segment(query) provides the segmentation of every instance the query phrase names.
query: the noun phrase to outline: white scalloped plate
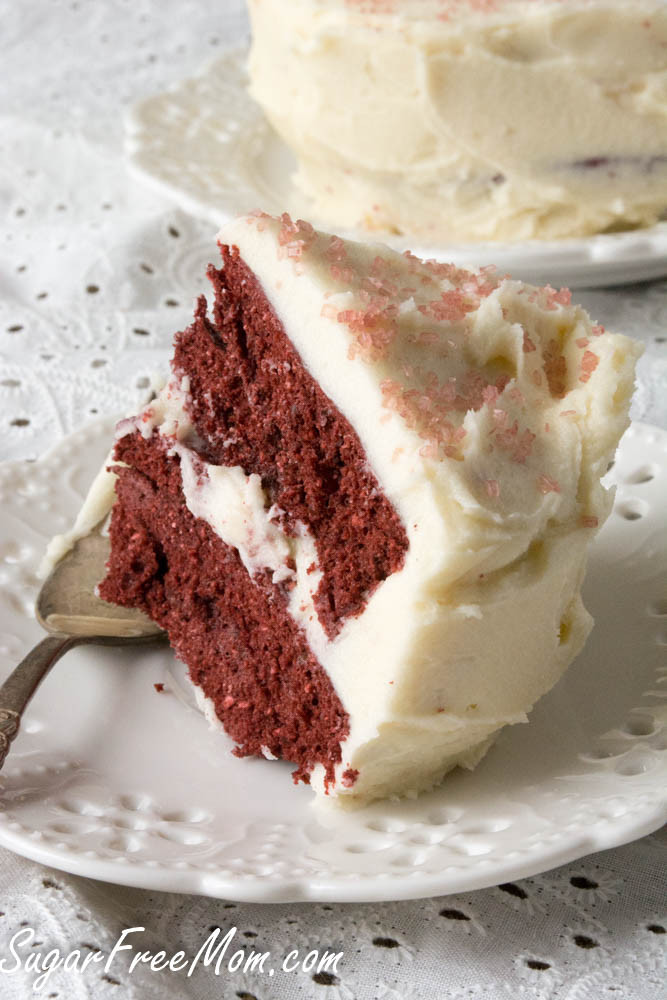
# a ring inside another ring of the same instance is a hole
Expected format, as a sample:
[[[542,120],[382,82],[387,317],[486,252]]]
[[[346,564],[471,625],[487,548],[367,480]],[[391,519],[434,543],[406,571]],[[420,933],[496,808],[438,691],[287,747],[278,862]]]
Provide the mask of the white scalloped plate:
[[[244,50],[232,50],[205,68],[202,73],[134,106],[127,120],[127,150],[130,163],[141,176],[195,215],[201,215],[217,226],[240,213],[259,208],[275,214],[288,210],[296,216],[313,217],[306,200],[293,187],[290,178],[295,166],[295,160],[248,94]],[[575,287],[593,287],[647,280],[667,274],[667,221],[649,229],[558,241],[530,241],[519,243],[424,244],[420,240],[358,230],[340,233],[351,238],[381,240],[401,250],[409,249],[423,257],[441,258],[465,266],[479,266],[491,263],[525,281]]]
[[[55,868],[123,884],[251,901],[329,900],[364,901],[419,897],[475,889],[534,874],[592,852],[629,841],[659,827],[667,815],[667,432],[637,423],[625,435],[611,475],[619,485],[614,511],[594,544],[584,597],[597,622],[586,649],[560,683],[536,706],[529,724],[507,728],[475,772],[454,772],[438,790],[410,801],[377,803],[353,814],[315,805],[309,788],[293,786],[287,763],[234,758],[228,738],[210,728],[194,707],[180,669],[167,647],[139,650],[85,647],[67,654],[37,691],[0,778],[0,844]],[[31,613],[37,586],[34,571],[49,536],[70,524],[91,478],[106,453],[113,423],[106,418],[77,431],[39,462],[0,465],[0,673],[2,677],[41,635]]]

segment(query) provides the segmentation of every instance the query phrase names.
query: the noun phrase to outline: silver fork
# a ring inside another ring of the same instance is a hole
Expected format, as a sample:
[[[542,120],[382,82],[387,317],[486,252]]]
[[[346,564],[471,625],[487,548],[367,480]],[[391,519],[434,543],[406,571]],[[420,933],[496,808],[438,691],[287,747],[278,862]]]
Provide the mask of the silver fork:
[[[123,608],[106,602],[96,596],[95,589],[104,576],[110,545],[108,536],[101,531],[105,521],[101,521],[89,534],[80,539],[56,565],[42,586],[36,602],[36,618],[49,634],[34,647],[14,670],[0,688],[0,769],[4,763],[12,741],[18,732],[22,714],[43,678],[62,655],[77,645],[95,643],[107,645],[150,642],[165,637],[165,633],[139,610]]]

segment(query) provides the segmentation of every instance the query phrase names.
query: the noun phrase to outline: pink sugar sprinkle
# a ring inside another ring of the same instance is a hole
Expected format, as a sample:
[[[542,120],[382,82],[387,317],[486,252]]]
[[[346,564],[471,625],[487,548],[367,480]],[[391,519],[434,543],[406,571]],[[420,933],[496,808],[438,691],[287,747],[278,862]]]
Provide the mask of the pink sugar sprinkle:
[[[511,426],[496,429],[493,433],[494,435],[493,439],[496,446],[505,451],[512,451],[516,445],[516,440],[518,433],[518,422],[516,419]]]
[[[425,442],[418,453],[424,457],[438,458],[439,454],[460,461],[464,458],[459,447],[467,434],[463,426],[456,427],[447,418],[447,413],[453,409],[468,410],[467,394],[471,384],[462,379],[458,394],[456,381],[440,384],[435,372],[425,374],[425,386],[423,392],[416,388],[407,389],[397,381],[385,378],[380,385],[385,407],[398,413],[405,421]]]
[[[605,331],[605,326],[598,324],[592,327],[592,332],[595,337],[602,335]]]
[[[382,288],[384,279],[372,276],[367,276],[364,280],[361,286],[373,293]]]
[[[580,519],[580,523],[582,527],[589,528],[594,528],[598,526],[599,522],[598,517],[591,515],[582,515]]]
[[[280,216],[281,228],[278,233],[278,240],[281,245],[290,242],[291,239],[297,231],[297,228],[290,216],[286,211]]]
[[[523,345],[523,352],[528,353],[535,351],[536,347],[534,343],[524,330]]]
[[[487,493],[490,498],[498,498],[500,494],[500,485],[497,479],[488,479],[484,481]]]
[[[569,416],[573,415],[576,416],[578,411],[574,409],[569,409],[561,411],[560,412],[560,416]]]
[[[558,482],[551,477],[545,474],[538,476],[537,485],[540,492],[545,495],[552,492],[557,493],[561,492]]]
[[[425,305],[418,306],[419,312],[440,322],[458,322],[463,319],[465,315],[475,309],[476,305],[466,298],[460,289],[454,289],[442,292],[440,300],[434,300]]]
[[[330,264],[330,274],[335,281],[348,285],[352,284],[354,280],[354,272],[349,268],[340,267],[336,264]]]
[[[227,709],[232,707],[235,703],[235,699],[232,695],[227,695],[223,700],[223,708]]]
[[[486,385],[482,391],[482,398],[484,403],[491,406],[496,402],[500,394],[498,388],[492,385]]]
[[[519,464],[525,464],[526,460],[531,454],[532,448],[536,435],[526,428],[519,436],[516,445],[511,454],[511,460]]]
[[[567,306],[571,304],[571,294],[570,290],[566,288],[562,288],[558,291],[548,284],[540,290],[543,296],[544,308],[548,310],[552,310],[556,309],[557,305]]]
[[[514,386],[508,390],[508,396],[515,402],[519,404],[523,404],[525,402],[523,394],[521,390],[518,386]]]
[[[454,283],[473,275],[469,272],[459,268],[455,265],[450,263],[441,262],[434,259],[427,259],[420,262],[429,273],[438,278],[452,281]]]
[[[390,378],[384,378],[380,384],[380,388],[383,395],[393,394],[401,390],[400,384]]]
[[[323,317],[333,319],[337,319],[338,315],[338,309],[334,305],[329,303],[325,303],[322,307],[320,315]]]
[[[496,428],[503,428],[507,422],[508,416],[506,411],[498,408],[493,410],[492,415],[493,421]]]
[[[533,383],[538,387],[542,386],[543,382],[542,373],[536,369],[532,372],[531,376]]]
[[[336,316],[338,322],[341,323],[363,327],[363,322],[365,314],[362,310],[347,309],[345,310],[337,311]]]
[[[493,445],[503,451],[508,452],[511,460],[522,465],[530,455],[536,435],[527,428],[520,432],[517,419],[507,427],[508,413],[501,409],[494,409],[492,415],[494,426],[490,433],[493,437]]]
[[[365,292],[369,292],[372,294],[380,294],[389,297],[399,297],[399,291],[397,286],[386,278],[370,276],[365,278],[362,286]]]
[[[599,364],[599,357],[592,352],[587,350],[584,354],[581,363],[581,373],[579,379],[579,381],[584,383],[588,381]]]
[[[297,263],[305,251],[309,249],[316,238],[316,233],[311,224],[303,220],[293,221],[286,211],[277,219],[281,224],[277,235],[278,249],[278,259],[290,258]],[[298,268],[296,273],[302,273]]]
[[[545,432],[548,433],[550,432],[550,426],[549,422],[545,422],[544,427]]]
[[[493,277],[471,274],[462,284],[463,290],[468,294],[476,297],[480,299],[488,297],[498,286],[499,282],[495,274]]]
[[[343,240],[340,237],[332,236],[327,247],[326,252],[327,256],[336,260],[342,260],[346,255],[345,245]]]
[[[577,347],[582,348],[587,348],[590,342],[588,338],[582,337],[575,341]]]
[[[345,323],[356,336],[356,345],[352,345],[354,350],[353,355],[359,352],[370,358],[376,358],[383,355],[394,338],[397,331],[397,318],[398,310],[396,306],[392,304],[386,305],[387,299],[370,300],[366,308],[341,310],[337,315],[338,322]]]

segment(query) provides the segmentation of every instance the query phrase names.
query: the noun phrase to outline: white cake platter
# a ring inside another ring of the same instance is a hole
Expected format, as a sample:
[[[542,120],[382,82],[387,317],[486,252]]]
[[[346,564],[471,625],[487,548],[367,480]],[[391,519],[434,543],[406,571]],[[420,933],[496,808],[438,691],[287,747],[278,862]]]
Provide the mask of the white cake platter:
[[[57,663],[34,697],[0,777],[0,845],[57,869],[121,884],[248,901],[381,901],[468,891],[529,876],[602,849],[622,844],[657,829],[667,818],[667,432],[636,423],[626,432],[609,478],[618,485],[614,510],[593,546],[583,597],[597,622],[584,651],[556,687],[537,704],[528,724],[507,728],[475,772],[453,772],[437,790],[413,800],[384,801],[351,813],[316,805],[310,789],[292,784],[289,763],[233,757],[229,738],[210,727],[196,708],[185,673],[166,645],[138,649],[83,646]],[[38,462],[0,465],[0,679],[42,635],[31,610],[38,587],[35,571],[49,537],[70,525],[89,483],[106,454],[114,422],[105,418],[76,431]]]
[[[204,69],[202,73],[134,106],[127,119],[127,155],[134,170],[187,211],[211,221],[212,228],[239,214],[259,208],[274,214],[288,210],[296,217],[304,217],[317,224],[306,200],[295,191],[291,181],[296,161],[247,92],[246,49],[230,51]],[[667,221],[646,229],[557,241],[530,241],[515,243],[424,244],[421,240],[365,231],[335,231],[352,239],[384,241],[400,250],[408,249],[423,257],[447,260],[463,266],[497,265],[500,271],[529,282],[576,287],[597,287],[647,280],[667,275]]]

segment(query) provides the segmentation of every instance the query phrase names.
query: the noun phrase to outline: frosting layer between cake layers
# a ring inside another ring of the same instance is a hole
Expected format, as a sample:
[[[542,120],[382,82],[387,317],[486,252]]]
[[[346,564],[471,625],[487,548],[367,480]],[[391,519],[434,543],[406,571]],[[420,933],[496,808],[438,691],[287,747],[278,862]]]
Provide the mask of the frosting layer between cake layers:
[[[360,226],[429,239],[504,240],[576,236],[655,223],[667,210],[667,10],[662,0],[559,0],[368,0],[249,0],[253,37],[249,65],[252,94],[298,158],[297,187],[304,197],[295,210],[337,227]]]

